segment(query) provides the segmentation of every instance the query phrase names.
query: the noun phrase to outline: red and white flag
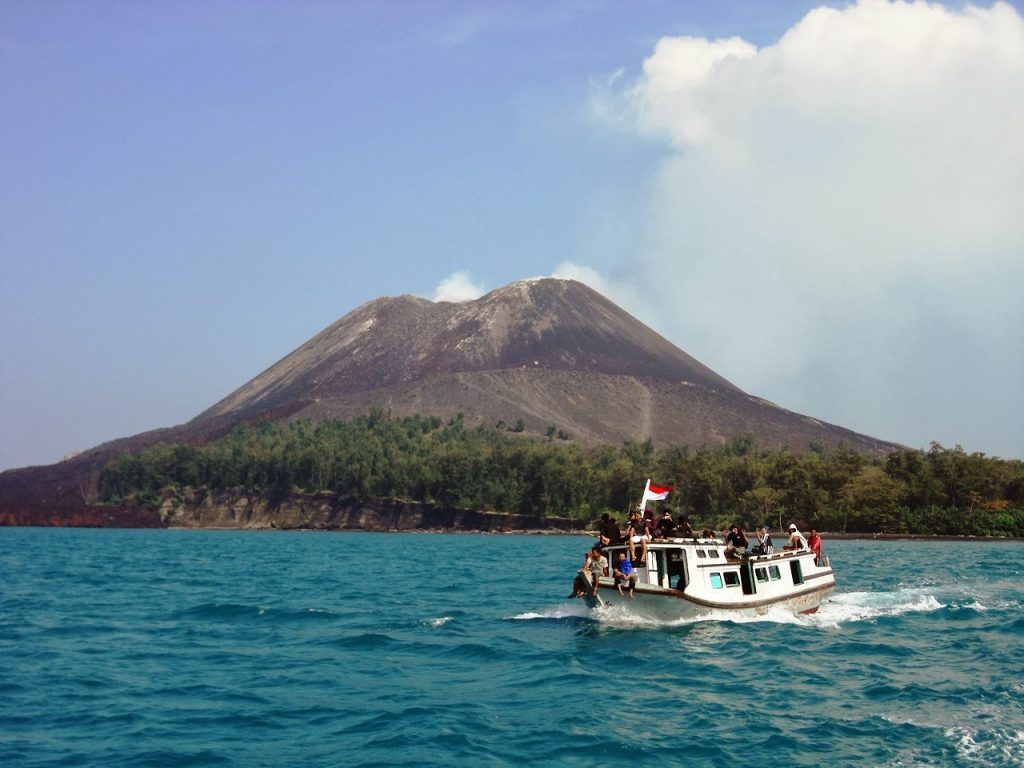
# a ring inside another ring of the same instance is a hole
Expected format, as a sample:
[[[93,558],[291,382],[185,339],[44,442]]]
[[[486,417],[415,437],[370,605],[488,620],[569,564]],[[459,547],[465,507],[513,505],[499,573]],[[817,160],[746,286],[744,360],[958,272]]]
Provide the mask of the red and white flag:
[[[665,499],[673,490],[673,486],[663,486],[651,485],[650,480],[648,479],[642,499],[640,507],[644,509],[648,501],[659,501]]]

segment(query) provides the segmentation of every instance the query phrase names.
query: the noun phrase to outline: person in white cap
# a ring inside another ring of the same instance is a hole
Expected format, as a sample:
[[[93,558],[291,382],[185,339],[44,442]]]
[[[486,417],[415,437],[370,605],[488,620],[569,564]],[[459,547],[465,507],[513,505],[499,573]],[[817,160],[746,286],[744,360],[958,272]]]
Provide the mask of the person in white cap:
[[[799,531],[795,523],[791,523],[788,530],[790,534],[789,543],[783,548],[787,550],[795,550],[806,549],[808,545],[806,540]]]

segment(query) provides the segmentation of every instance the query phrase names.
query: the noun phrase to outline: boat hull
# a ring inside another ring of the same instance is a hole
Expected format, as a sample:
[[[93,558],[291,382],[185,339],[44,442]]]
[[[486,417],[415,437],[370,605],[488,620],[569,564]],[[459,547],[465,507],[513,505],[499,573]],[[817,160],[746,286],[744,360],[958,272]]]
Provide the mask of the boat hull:
[[[698,600],[676,590],[646,591],[637,587],[631,599],[627,594],[619,595],[617,589],[610,584],[602,584],[597,598],[588,594],[582,598],[590,608],[623,607],[637,615],[656,620],[665,621],[673,620],[738,616],[746,618],[757,618],[765,615],[778,607],[796,614],[811,614],[818,610],[822,601],[834,588],[834,584],[805,593],[746,604],[715,603]]]

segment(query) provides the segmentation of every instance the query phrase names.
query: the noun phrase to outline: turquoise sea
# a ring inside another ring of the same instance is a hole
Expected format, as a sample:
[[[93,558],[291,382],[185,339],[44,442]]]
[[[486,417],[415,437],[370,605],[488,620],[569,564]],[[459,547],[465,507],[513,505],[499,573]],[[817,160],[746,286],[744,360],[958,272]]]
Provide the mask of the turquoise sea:
[[[768,766],[1024,766],[1024,543],[825,541],[840,586],[815,616],[772,615],[758,621],[713,620],[662,625],[639,622],[618,606],[591,616],[580,602],[564,599],[590,540],[572,536],[30,529],[0,529],[0,766]]]

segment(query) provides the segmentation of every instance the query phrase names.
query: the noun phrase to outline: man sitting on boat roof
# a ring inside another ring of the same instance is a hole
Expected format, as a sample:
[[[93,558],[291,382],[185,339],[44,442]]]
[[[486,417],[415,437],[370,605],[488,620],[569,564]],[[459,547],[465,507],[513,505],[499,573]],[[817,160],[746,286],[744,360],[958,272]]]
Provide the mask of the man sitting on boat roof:
[[[633,563],[640,564],[646,564],[647,546],[649,539],[646,525],[642,517],[641,510],[638,508],[633,511],[627,529],[627,538],[630,559]],[[638,545],[641,550],[638,558],[636,551]]]
[[[751,551],[755,554],[763,555],[772,554],[774,550],[773,543],[770,532],[771,526],[767,523],[762,525],[758,532],[758,545]]]
[[[682,538],[696,538],[696,534],[693,530],[685,514],[678,522],[676,525],[675,536]]]
[[[791,523],[788,529],[790,534],[789,543],[783,548],[787,550],[795,550],[806,549],[808,546],[807,541],[799,531],[795,523]]]
[[[746,554],[746,549],[748,545],[748,541],[738,525],[733,524],[726,538],[726,546],[725,553],[727,557],[739,557]]]
[[[602,521],[599,530],[599,540],[602,547],[611,544],[616,544],[620,542],[621,538],[621,533],[617,524],[606,511],[602,516]]]
[[[671,538],[674,534],[676,530],[676,525],[670,510],[666,508],[663,512],[662,517],[658,522],[656,531],[656,535],[660,538]]]

